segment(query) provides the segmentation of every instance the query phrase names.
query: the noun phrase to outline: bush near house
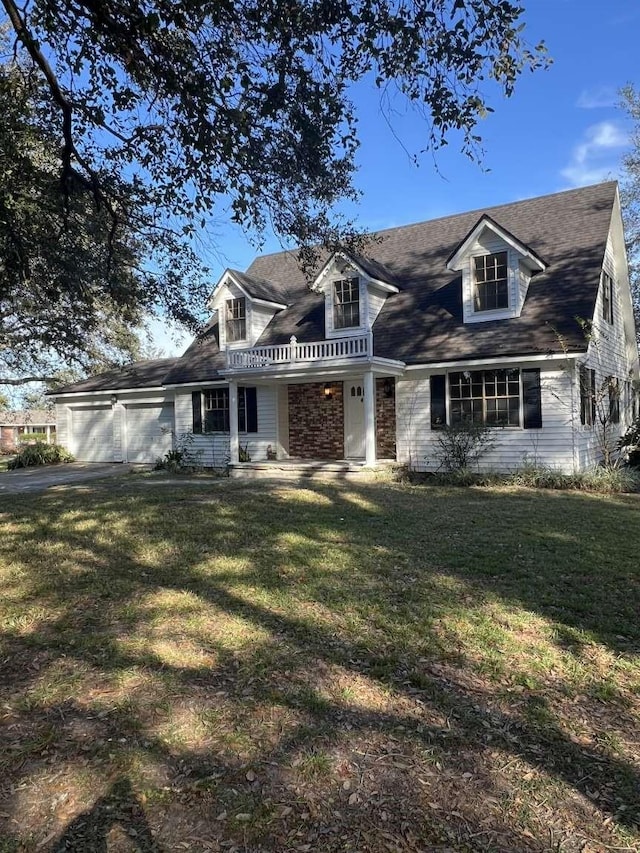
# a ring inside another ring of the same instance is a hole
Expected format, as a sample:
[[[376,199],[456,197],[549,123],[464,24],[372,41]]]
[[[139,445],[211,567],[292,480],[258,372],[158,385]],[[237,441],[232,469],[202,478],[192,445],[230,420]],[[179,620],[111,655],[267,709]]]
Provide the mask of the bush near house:
[[[24,446],[15,457],[8,462],[7,469],[12,470],[22,468],[66,462],[70,462],[74,461],[74,457],[64,447],[54,444],[51,445],[40,441]]]

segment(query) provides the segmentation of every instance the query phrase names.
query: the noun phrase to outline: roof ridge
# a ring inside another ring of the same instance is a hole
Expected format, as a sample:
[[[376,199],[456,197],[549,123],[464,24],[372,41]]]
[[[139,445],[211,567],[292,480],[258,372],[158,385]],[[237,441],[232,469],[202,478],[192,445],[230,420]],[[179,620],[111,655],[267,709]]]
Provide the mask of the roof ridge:
[[[618,185],[618,180],[610,180],[554,192],[538,196],[534,195],[515,201],[475,208],[470,210],[463,210],[458,212],[408,223],[370,232],[370,237],[380,237],[386,234],[416,227],[424,226],[428,224],[442,222],[446,220],[474,214],[480,215],[489,210],[501,210],[511,208],[529,202],[537,202],[564,195],[576,194],[610,185]],[[297,249],[285,249],[278,252],[273,252],[256,256],[248,268],[257,260],[289,255],[295,255]]]

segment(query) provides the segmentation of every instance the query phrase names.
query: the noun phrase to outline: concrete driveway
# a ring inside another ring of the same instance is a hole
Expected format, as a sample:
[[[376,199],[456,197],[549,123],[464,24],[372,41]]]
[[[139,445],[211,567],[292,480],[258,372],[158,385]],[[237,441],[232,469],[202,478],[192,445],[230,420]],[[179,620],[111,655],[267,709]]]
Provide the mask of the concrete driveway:
[[[36,467],[0,473],[0,496],[15,494],[22,494],[43,491],[52,487],[76,484],[103,478],[119,476],[129,473],[133,469],[131,465],[119,463],[115,464],[87,463],[76,462],[42,467]]]

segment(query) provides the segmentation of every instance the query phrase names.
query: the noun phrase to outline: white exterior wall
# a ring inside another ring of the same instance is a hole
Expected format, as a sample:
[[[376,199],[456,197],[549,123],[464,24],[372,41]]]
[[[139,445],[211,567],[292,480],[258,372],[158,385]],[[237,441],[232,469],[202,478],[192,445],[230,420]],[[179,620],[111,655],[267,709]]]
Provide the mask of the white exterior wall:
[[[386,299],[388,294],[372,285],[369,285],[368,290],[368,325],[370,329],[372,327]]]
[[[542,429],[495,428],[496,441],[494,447],[479,461],[480,470],[512,470],[522,466],[527,461],[569,472],[574,468],[573,402],[570,364],[559,361],[552,364],[524,363],[512,367],[540,367],[541,375]],[[441,465],[437,452],[439,431],[430,429],[430,390],[429,371],[424,371],[417,379],[401,379],[396,382],[396,404],[397,460],[419,471],[437,471]],[[492,364],[470,369],[485,369],[498,368],[505,365]],[[440,374],[447,371],[438,370],[432,372]]]
[[[199,455],[200,464],[206,467],[223,468],[230,462],[230,438],[228,433],[213,433],[193,434],[192,392],[197,389],[176,390],[175,401],[175,423],[176,441],[179,446],[186,435],[193,435],[191,446]],[[257,401],[258,433],[239,433],[239,441],[241,448],[246,446],[252,461],[267,460],[267,449],[270,445],[272,450],[277,453],[277,386],[257,386]],[[253,383],[244,383],[248,386]],[[206,390],[206,385],[201,390]]]
[[[277,387],[277,407],[278,429],[278,443],[277,452],[278,458],[288,458],[289,454],[289,417],[288,394],[288,385],[281,385]]]
[[[137,403],[161,404],[172,402],[173,393],[141,390],[137,391],[118,391],[112,392],[119,398],[115,404],[110,403],[111,391],[107,394],[83,394],[73,395],[56,402],[56,417],[58,442],[72,453],[76,453],[77,438],[74,434],[73,423],[73,412],[75,408],[100,407],[108,406],[112,414],[112,429],[110,434],[112,439],[112,452],[107,461],[120,462],[126,461],[127,436],[125,406]]]
[[[217,309],[219,324],[219,349],[224,350],[227,346],[231,349],[244,348],[255,344],[275,314],[275,309],[256,303],[232,281],[228,280],[220,287],[211,303],[211,307]],[[226,300],[233,298],[241,298],[245,296],[246,320],[246,330],[247,336],[245,340],[228,343],[226,339]]]
[[[590,467],[601,461],[605,442],[613,451],[619,437],[625,432],[632,420],[632,408],[624,404],[629,402],[624,386],[625,381],[638,378],[638,356],[628,280],[628,273],[619,208],[615,207],[602,269],[613,278],[613,326],[603,318],[603,292],[601,283],[596,302],[593,323],[587,355],[579,361],[589,369],[595,369],[596,385],[596,422],[592,426],[580,424],[580,404],[578,374],[576,369],[576,395],[577,399],[576,418],[578,464],[581,468]],[[608,376],[618,377],[620,385],[620,424],[602,424],[601,415],[608,421],[609,396],[603,386]]]

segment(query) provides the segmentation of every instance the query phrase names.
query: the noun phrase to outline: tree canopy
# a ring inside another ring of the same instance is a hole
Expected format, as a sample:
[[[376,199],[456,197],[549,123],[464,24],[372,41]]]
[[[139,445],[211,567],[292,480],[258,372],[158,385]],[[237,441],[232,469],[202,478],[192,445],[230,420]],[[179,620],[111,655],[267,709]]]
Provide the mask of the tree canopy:
[[[3,115],[0,186],[0,346],[19,359],[33,338],[66,359],[78,357],[94,332],[107,327],[105,316],[129,326],[148,310],[160,309],[179,321],[195,323],[206,277],[192,248],[192,239],[214,214],[225,216],[259,239],[267,229],[310,252],[310,246],[354,239],[354,228],[335,214],[340,199],[358,197],[354,179],[358,118],[351,99],[353,85],[367,79],[388,97],[391,92],[413,104],[425,116],[424,148],[436,148],[456,134],[466,155],[479,157],[481,143],[476,124],[489,110],[492,96],[510,95],[521,72],[546,64],[544,44],[530,48],[522,37],[522,7],[508,0],[254,0],[131,0],[35,0],[19,8],[14,0],[1,0],[12,45],[0,72],[0,109]]]
[[[631,147],[623,160],[623,173],[621,185],[621,200],[630,270],[631,289],[636,323],[636,330],[640,340],[640,95],[631,85],[622,89],[623,106],[632,122]]]

